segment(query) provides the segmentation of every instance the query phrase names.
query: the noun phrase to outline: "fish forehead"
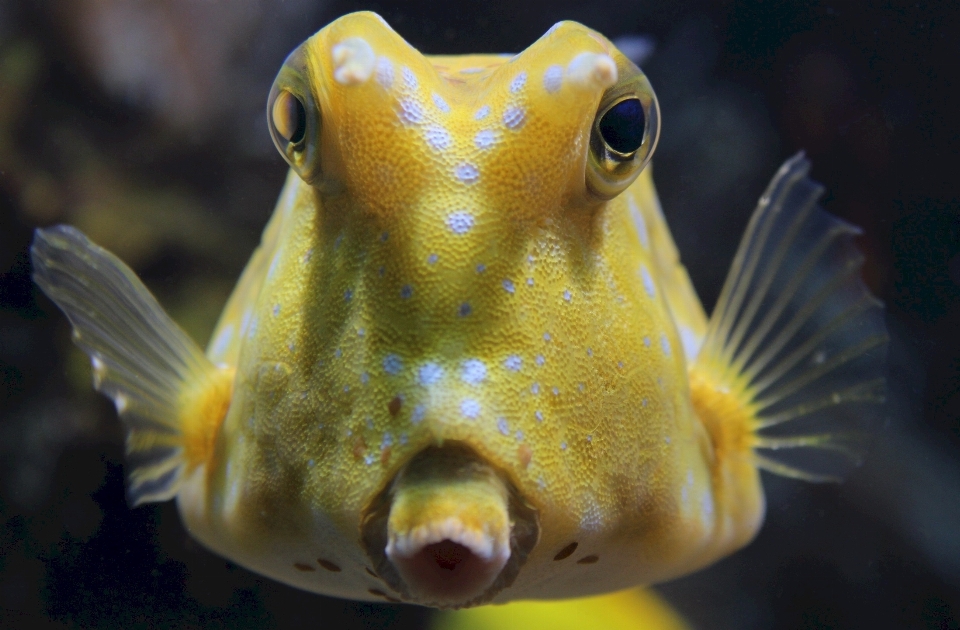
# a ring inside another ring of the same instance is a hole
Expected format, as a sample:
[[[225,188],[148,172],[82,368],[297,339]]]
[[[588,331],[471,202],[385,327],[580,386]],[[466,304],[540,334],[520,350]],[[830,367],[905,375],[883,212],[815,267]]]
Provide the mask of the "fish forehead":
[[[566,67],[580,53],[621,55],[605,39],[577,23],[561,23],[519,55],[484,55],[430,58],[421,54],[375,16],[358,14],[340,19],[303,44],[322,119],[322,163],[326,178],[346,188],[348,204],[353,212],[415,221],[438,207],[496,209],[521,218],[535,207],[541,212],[561,206],[565,198],[583,188],[587,141],[602,89],[563,79]],[[333,51],[339,46],[360,40],[371,47],[375,60],[371,78],[358,84],[338,82],[334,77],[337,63]]]
[[[225,512],[236,509],[254,532],[262,515],[320,515],[353,541],[364,512],[405,463],[424,448],[451,440],[463,442],[502,471],[542,516],[541,542],[525,570],[549,572],[552,555],[575,537],[582,543],[641,528],[644,519],[654,520],[657,488],[649,479],[672,477],[656,471],[670,465],[671,436],[689,431],[683,350],[647,251],[633,225],[637,184],[615,199],[590,209],[577,204],[569,190],[582,188],[585,147],[600,93],[553,107],[540,70],[568,62],[577,52],[602,50],[602,41],[578,25],[562,24],[510,63],[487,55],[461,60],[467,70],[483,59],[498,63],[483,79],[458,85],[444,77],[461,67],[443,57],[432,63],[375,20],[352,18],[309,41],[313,64],[320,64],[316,83],[327,144],[351,150],[328,155],[329,169],[347,183],[335,194],[322,194],[293,176],[281,201],[277,241],[262,288],[245,310],[237,392],[225,424],[223,487]],[[330,76],[329,48],[347,37],[365,37],[381,58],[391,53],[392,81],[376,76],[362,86],[339,86]],[[403,119],[404,67],[411,70],[426,118],[412,125]],[[450,134],[447,148],[432,146],[427,129],[433,123]],[[525,108],[523,123],[512,128],[503,117],[513,102]],[[276,536],[274,516],[263,516],[261,537]],[[489,128],[496,139],[492,147],[479,146],[476,134]],[[456,169],[466,162],[477,168],[474,182]],[[450,109],[446,111],[431,96],[436,92]],[[568,130],[562,138],[542,130]]]

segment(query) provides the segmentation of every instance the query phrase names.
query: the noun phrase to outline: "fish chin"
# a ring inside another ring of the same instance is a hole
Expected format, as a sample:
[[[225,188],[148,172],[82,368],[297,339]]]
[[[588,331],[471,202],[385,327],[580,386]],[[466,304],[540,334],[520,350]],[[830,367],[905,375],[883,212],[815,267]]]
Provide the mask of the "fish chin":
[[[363,542],[379,576],[406,601],[442,608],[457,608],[485,603],[514,581],[523,563],[539,538],[539,524],[536,511],[520,499],[510,483],[468,448],[449,443],[442,447],[428,448],[417,455],[401,470],[385,492],[374,501],[363,521]]]

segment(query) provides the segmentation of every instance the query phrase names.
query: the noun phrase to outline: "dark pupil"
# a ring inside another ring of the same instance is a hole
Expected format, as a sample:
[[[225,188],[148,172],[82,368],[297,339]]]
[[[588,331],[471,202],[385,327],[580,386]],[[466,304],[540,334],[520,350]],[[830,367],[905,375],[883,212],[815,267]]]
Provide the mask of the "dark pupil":
[[[283,138],[293,144],[297,144],[305,137],[306,115],[304,107],[300,100],[289,92],[282,92],[278,99],[278,112],[275,112],[275,122],[278,131]]]
[[[296,98],[289,99],[295,111],[290,111],[291,119],[297,122],[290,139],[290,143],[297,144],[303,139],[305,134],[306,116],[304,107],[300,100]]]
[[[621,154],[629,154],[635,152],[639,148],[643,141],[645,125],[645,118],[641,102],[636,98],[631,98],[618,103],[604,114],[599,123],[599,129],[603,139],[610,148]]]

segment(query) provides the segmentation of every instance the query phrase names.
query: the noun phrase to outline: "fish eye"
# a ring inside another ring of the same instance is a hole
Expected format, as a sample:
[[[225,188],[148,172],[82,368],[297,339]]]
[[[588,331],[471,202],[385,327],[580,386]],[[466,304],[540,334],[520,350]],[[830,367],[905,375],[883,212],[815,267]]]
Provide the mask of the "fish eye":
[[[320,141],[322,123],[321,110],[313,95],[311,87],[311,76],[302,45],[292,52],[282,66],[270,92],[267,103],[267,117],[270,134],[277,149],[294,171],[308,184],[317,185],[321,178]]]
[[[609,149],[624,156],[630,156],[639,149],[644,138],[646,118],[640,100],[634,96],[617,102],[599,117],[598,127],[601,137]]]
[[[284,90],[277,96],[272,109],[272,120],[277,133],[287,141],[298,146],[304,138],[306,129],[306,113],[303,103],[289,91]]]
[[[593,124],[590,137],[590,147],[586,175],[587,190],[595,197],[602,199],[611,199],[628,187],[636,178],[651,158],[659,137],[659,107],[656,96],[647,78],[640,69],[624,57],[617,61],[620,78],[601,98]]]

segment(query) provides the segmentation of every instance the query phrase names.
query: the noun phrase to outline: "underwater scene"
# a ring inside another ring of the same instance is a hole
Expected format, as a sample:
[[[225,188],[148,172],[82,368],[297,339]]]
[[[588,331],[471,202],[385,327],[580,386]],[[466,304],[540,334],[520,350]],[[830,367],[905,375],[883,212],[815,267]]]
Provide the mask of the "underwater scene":
[[[359,3],[316,0],[74,0],[65,4],[8,0],[0,5],[0,628],[648,628],[653,629],[960,628],[960,133],[955,102],[960,11],[936,4],[784,2]]]

